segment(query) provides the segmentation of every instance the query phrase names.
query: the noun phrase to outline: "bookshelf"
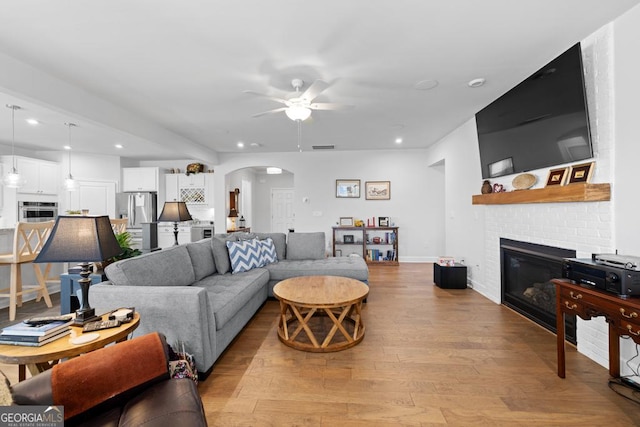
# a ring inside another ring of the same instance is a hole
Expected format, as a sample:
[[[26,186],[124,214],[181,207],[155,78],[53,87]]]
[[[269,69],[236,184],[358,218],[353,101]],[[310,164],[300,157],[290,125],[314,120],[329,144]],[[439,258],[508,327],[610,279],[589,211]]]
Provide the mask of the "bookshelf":
[[[351,254],[357,254],[365,259],[368,264],[387,265],[393,265],[397,266],[399,264],[398,245],[398,227],[333,227],[333,257],[348,256]]]

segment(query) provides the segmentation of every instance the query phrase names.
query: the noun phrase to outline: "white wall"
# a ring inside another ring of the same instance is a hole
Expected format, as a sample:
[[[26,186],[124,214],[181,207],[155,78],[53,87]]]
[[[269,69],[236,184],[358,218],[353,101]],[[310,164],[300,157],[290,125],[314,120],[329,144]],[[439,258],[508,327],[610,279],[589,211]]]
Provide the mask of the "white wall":
[[[640,227],[638,219],[640,210],[640,198],[638,192],[638,159],[640,159],[640,127],[638,103],[640,99],[640,87],[637,82],[638,70],[640,70],[640,7],[639,5],[614,22],[614,53],[615,61],[614,76],[615,140],[613,181],[614,225],[614,236],[616,247],[620,253],[640,256]],[[629,340],[623,340],[621,346],[621,361],[628,360],[636,354],[636,346]],[[620,369],[623,375],[632,374],[623,362]]]
[[[441,173],[428,166],[424,150],[399,151],[391,150],[371,152],[316,152],[233,155],[221,155],[221,164],[216,166],[215,194],[223,194],[226,190],[224,176],[238,169],[253,166],[276,166],[293,173],[295,188],[294,210],[296,219],[295,228],[297,232],[314,231],[326,231],[328,248],[331,241],[331,227],[335,226],[340,217],[349,216],[362,219],[374,216],[389,216],[394,223],[400,227],[399,238],[399,253],[401,262],[431,261],[444,252],[444,248],[439,246],[443,229],[440,224],[434,225],[430,219],[435,215],[441,215],[440,189]],[[391,201],[366,201],[363,193],[359,199],[339,199],[335,197],[335,179],[360,179],[363,186],[366,181],[391,181]],[[216,197],[215,203],[216,223],[223,223],[227,210],[226,201]],[[309,203],[302,203],[303,197],[308,197]]]
[[[431,163],[445,158],[447,250],[452,253],[465,247],[475,289],[495,302],[500,302],[499,237],[504,237],[578,250],[578,257],[587,257],[594,253],[605,253],[618,249],[622,253],[640,255],[640,228],[637,221],[639,204],[637,194],[637,160],[640,156],[640,127],[637,115],[637,104],[640,94],[636,80],[637,71],[640,67],[640,7],[636,7],[621,18],[582,41],[586,75],[586,82],[596,162],[593,182],[612,182],[612,202],[568,203],[526,205],[471,206],[471,194],[480,194],[481,179],[474,120],[470,120],[429,150],[428,157]],[[578,350],[604,366],[608,365],[607,325],[601,318],[588,321],[578,320]],[[627,340],[622,340],[622,362],[635,355],[635,345]],[[544,186],[547,170],[533,171],[539,178],[538,186]],[[509,185],[513,175],[495,181]],[[467,238],[462,238],[465,234],[453,234],[448,231],[452,229],[465,231]]]

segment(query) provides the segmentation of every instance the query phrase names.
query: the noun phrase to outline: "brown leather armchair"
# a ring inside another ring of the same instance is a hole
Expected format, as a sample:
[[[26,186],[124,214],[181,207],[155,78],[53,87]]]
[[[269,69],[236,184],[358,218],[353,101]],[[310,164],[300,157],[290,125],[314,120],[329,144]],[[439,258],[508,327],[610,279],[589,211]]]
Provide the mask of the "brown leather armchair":
[[[98,426],[174,426],[178,425],[207,426],[201,399],[195,382],[189,379],[170,379],[168,347],[164,336],[158,333],[152,333],[89,353],[56,365],[52,369],[12,386],[12,392],[15,405],[59,405],[64,407],[65,425]]]

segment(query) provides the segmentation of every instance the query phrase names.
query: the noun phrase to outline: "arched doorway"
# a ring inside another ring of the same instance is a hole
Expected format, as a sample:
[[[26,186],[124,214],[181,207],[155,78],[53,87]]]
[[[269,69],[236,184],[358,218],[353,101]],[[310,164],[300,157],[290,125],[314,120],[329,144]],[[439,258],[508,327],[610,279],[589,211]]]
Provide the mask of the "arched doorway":
[[[292,215],[292,206],[287,207],[287,203],[291,205],[293,201],[294,183],[294,174],[283,169],[273,170],[264,166],[255,166],[238,169],[228,173],[225,177],[225,187],[227,196],[237,188],[239,192],[237,196],[237,207],[238,215],[244,217],[246,226],[251,228],[251,232],[285,232],[292,227],[290,222],[282,220],[283,216]],[[226,201],[227,215],[229,211],[229,200]]]

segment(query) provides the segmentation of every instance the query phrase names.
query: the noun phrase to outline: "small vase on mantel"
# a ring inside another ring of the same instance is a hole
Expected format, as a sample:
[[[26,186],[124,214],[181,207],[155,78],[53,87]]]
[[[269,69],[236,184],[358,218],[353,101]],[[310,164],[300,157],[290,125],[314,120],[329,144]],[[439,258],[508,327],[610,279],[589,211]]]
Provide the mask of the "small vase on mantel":
[[[481,190],[482,195],[483,194],[487,194],[492,193],[493,190],[490,182],[488,181],[490,180],[485,180],[483,183]]]

